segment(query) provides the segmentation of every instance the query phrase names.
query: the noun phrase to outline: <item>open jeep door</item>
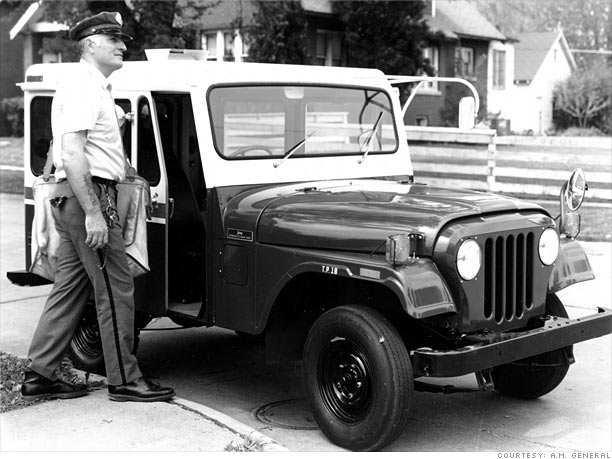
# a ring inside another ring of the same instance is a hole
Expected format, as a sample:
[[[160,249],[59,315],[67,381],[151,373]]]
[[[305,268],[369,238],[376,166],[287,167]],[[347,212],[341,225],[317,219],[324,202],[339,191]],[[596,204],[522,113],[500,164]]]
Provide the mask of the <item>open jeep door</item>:
[[[135,148],[131,148],[132,162],[139,175],[146,179],[150,185],[152,208],[151,217],[148,221],[148,249],[150,272],[146,275],[135,279],[135,295],[136,309],[156,315],[163,315],[168,307],[168,222],[169,214],[167,178],[165,171],[161,138],[155,104],[152,99],[150,93],[134,94],[130,93],[129,98],[133,109],[132,132],[129,137],[124,136],[124,142],[130,141]],[[126,145],[128,152],[130,147]]]

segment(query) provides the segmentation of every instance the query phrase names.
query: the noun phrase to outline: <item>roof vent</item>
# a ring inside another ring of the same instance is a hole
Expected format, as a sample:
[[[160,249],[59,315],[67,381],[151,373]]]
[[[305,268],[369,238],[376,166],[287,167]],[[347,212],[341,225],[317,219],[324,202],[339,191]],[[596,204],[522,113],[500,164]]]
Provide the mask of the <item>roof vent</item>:
[[[208,55],[208,50],[180,49],[146,49],[145,52],[148,61],[184,60],[206,60]]]

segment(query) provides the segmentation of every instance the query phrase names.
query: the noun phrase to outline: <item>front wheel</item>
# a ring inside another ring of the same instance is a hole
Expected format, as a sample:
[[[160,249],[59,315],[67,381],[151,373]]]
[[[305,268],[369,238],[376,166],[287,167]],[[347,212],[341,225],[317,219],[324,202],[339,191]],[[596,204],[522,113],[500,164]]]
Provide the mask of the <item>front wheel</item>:
[[[325,313],[316,320],[309,333],[305,344],[303,368],[306,389],[317,423],[325,435],[333,442],[342,447],[356,451],[370,451],[377,450],[392,442],[403,430],[407,422],[413,390],[412,368],[407,350],[393,325],[382,314],[368,307],[350,305],[337,307]]]
[[[567,374],[573,353],[573,345],[493,368],[492,375],[495,390],[502,394],[523,399],[533,399],[538,398],[550,392],[558,386]],[[546,313],[550,315],[567,318],[568,316],[564,306],[554,293],[547,296],[546,307]]]

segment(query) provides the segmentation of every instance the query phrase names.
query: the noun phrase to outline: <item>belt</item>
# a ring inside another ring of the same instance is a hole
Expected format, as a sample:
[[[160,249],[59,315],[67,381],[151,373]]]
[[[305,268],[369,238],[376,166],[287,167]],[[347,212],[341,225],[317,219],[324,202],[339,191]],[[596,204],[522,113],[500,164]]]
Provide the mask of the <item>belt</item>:
[[[103,178],[95,176],[92,177],[92,182],[99,184],[108,186],[114,188],[116,188],[117,185],[117,181]]]

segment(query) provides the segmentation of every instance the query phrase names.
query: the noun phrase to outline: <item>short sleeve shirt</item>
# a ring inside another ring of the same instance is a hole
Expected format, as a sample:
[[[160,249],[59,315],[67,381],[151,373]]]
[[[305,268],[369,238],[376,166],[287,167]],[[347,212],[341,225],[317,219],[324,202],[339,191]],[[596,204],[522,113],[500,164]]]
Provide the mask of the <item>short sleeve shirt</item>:
[[[84,154],[88,162],[91,175],[106,179],[119,181],[125,179],[125,159],[120,131],[110,84],[100,71],[88,62],[81,60],[76,71],[60,84],[53,99],[52,108],[53,158],[56,169],[56,178],[65,178],[66,176],[61,157],[61,140],[63,134],[81,131],[86,131],[87,139],[84,149]]]

